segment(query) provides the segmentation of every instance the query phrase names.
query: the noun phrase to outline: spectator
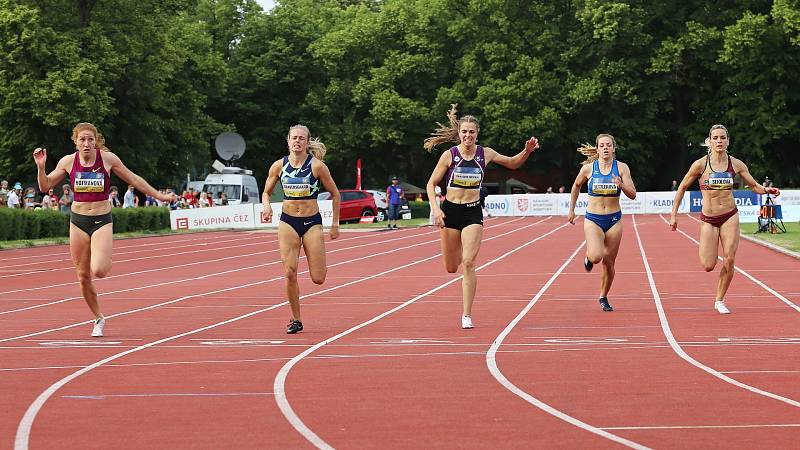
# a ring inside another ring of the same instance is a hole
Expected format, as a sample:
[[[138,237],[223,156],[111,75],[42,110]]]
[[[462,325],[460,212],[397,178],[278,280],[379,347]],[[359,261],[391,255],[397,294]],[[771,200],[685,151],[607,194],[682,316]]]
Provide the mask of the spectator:
[[[59,210],[59,197],[54,193],[54,189],[50,188],[43,196],[41,205],[43,209]]]
[[[34,188],[30,187],[25,189],[24,204],[24,208],[27,209],[32,210],[37,207],[42,205],[36,202],[36,196]]]
[[[7,196],[9,192],[8,185],[8,181],[6,180],[2,180],[0,183],[0,195],[4,195]]]
[[[135,193],[135,187],[129,184],[128,189],[124,195],[124,199],[122,207],[125,208],[133,208],[138,206],[138,198]]]
[[[391,185],[387,187],[386,191],[388,203],[388,221],[387,228],[397,228],[396,222],[398,218],[399,210],[402,203],[405,193],[403,189],[399,184],[399,180],[397,177],[393,177],[391,181]]]
[[[21,208],[20,198],[22,194],[22,188],[21,183],[17,182],[14,186],[14,190],[10,191],[7,197],[7,206],[10,208]]]
[[[206,192],[200,192],[200,198],[198,202],[198,207],[202,208],[204,207],[208,207],[212,206],[210,201]]]
[[[771,181],[769,177],[765,177],[765,179],[763,185],[764,187],[769,188],[773,187],[773,182]]]
[[[183,197],[188,208],[194,208],[198,207],[198,200],[196,196],[193,188],[187,188],[189,189],[183,192]]]
[[[111,186],[109,193],[109,200],[113,208],[119,207],[123,206],[118,196],[118,188],[115,186]]]
[[[7,207],[7,194],[5,193],[0,192],[0,208],[5,207]]]
[[[219,195],[219,203],[224,206],[230,204],[228,203],[227,194],[223,192],[222,192],[220,192]]]
[[[60,211],[63,213],[71,213],[71,207],[74,197],[71,188],[69,184],[64,184],[62,187],[62,194],[61,198],[59,202],[60,206]]]
[[[553,190],[552,186],[548,186],[548,187],[546,191],[547,194],[550,194],[554,193]]]
[[[559,193],[565,193],[565,186],[563,185],[561,185],[558,190]]]
[[[669,190],[674,191],[676,191],[678,189],[678,185],[677,180],[672,180],[671,189]]]

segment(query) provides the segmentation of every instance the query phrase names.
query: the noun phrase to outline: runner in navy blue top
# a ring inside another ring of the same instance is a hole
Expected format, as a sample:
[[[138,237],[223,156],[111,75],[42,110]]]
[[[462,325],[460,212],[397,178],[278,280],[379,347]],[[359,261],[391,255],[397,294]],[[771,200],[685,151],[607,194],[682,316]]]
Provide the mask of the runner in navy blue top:
[[[594,264],[603,261],[599,301],[604,311],[614,311],[607,298],[615,275],[615,263],[622,237],[622,216],[620,204],[620,193],[624,192],[626,196],[632,199],[636,198],[636,191],[628,165],[617,160],[615,155],[616,145],[613,136],[606,134],[597,135],[595,146],[585,145],[577,150],[587,157],[576,178],[572,188],[568,218],[569,222],[574,224],[576,215],[574,210],[582,185],[588,181],[589,201],[584,222],[584,230],[586,241],[586,256],[584,260],[585,271],[591,271]]]
[[[327,271],[322,220],[316,198],[321,185],[331,194],[333,215],[329,238],[336,239],[339,234],[339,213],[340,195],[327,166],[322,161],[326,152],[325,146],[317,139],[311,141],[309,129],[302,125],[295,125],[290,128],[287,140],[290,154],[274,162],[270,167],[262,198],[263,207],[262,220],[267,223],[271,222],[273,213],[270,203],[270,197],[279,181],[282,185],[284,196],[278,230],[278,241],[286,278],[286,291],[292,314],[287,330],[290,335],[303,330],[300,312],[298,279],[297,274],[300,249],[304,249],[309,269],[309,275],[314,283],[321,284],[325,281]]]
[[[490,148],[477,145],[479,126],[478,120],[470,114],[456,119],[456,105],[452,105],[448,114],[449,126],[441,125],[423,144],[429,152],[440,143],[453,143],[458,144],[442,154],[427,184],[428,199],[436,199],[435,187],[446,180],[446,194],[441,206],[434,201],[430,202],[435,222],[441,229],[442,254],[446,270],[450,273],[455,273],[461,264],[463,272],[462,288],[463,298],[462,328],[473,328],[471,314],[476,288],[475,263],[480,246],[483,229],[483,216],[480,204],[480,191],[487,163],[495,162],[511,169],[519,168],[540,145],[535,137],[528,139],[523,150],[513,157],[503,155]]]
[[[399,184],[399,179],[393,176],[391,185],[387,187],[388,217],[388,228],[397,228],[397,222],[399,210],[405,193],[403,189]]]

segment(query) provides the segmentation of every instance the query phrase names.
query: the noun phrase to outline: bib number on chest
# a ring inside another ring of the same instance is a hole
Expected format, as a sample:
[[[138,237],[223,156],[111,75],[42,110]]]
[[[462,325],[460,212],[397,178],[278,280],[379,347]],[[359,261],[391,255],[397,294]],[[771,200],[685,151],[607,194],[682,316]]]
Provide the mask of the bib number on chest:
[[[104,187],[105,179],[104,174],[93,172],[77,172],[74,184],[74,192],[79,193],[91,193],[104,192]]]
[[[452,185],[465,188],[474,188],[480,185],[482,178],[482,173],[480,168],[476,167],[459,167],[454,170],[452,182]]]
[[[287,177],[283,179],[283,188],[285,197],[292,198],[307,197],[311,195],[311,188],[310,177]]]

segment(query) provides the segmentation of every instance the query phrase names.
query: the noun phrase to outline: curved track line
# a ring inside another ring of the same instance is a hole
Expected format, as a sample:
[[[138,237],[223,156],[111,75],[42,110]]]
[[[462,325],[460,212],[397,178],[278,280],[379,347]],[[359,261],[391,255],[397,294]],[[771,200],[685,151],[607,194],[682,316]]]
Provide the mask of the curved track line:
[[[38,396],[26,411],[18,427],[15,439],[15,450],[27,450],[29,442],[31,429],[37,415],[48,399],[59,389],[76,378],[106,363],[156,345],[244,319],[288,304],[287,301],[235,317],[231,319],[145,344],[111,356],[83,368],[63,378],[49,387]],[[365,281],[438,257],[440,253],[409,264],[365,277],[299,297],[302,299],[317,295]],[[190,297],[215,294],[266,283],[266,280],[247,284],[195,295]],[[396,252],[398,248],[387,251],[330,265],[330,267],[346,264],[376,256]],[[542,222],[547,219],[541,221],[498,236],[516,232]],[[408,248],[439,241],[434,240],[403,247]]]
[[[792,302],[782,295],[745,271],[738,266],[734,265],[734,269],[773,295],[798,312],[800,312],[800,306],[799,306]],[[701,244],[697,240],[690,236],[681,229],[677,229],[680,233],[699,246]],[[665,223],[670,224],[662,215],[658,215]],[[698,220],[691,216],[688,216],[692,219],[699,222]],[[723,261],[722,257],[718,256],[719,261]]]
[[[286,395],[285,385],[290,369],[304,358],[322,347],[396,312],[435,292],[440,290],[462,279],[462,275],[440,285],[362,323],[346,330],[311,347],[289,360],[280,370],[276,376],[274,383],[273,390],[279,408],[289,423],[305,438],[316,447],[322,449],[334,449],[309,428],[299,417],[290,405]],[[566,223],[524,244],[519,246],[476,268],[476,272],[514,253],[563,228],[570,223]],[[489,241],[523,229],[542,222],[553,216],[547,218],[533,224],[483,240]]]
[[[763,396],[777,400],[792,406],[800,408],[800,402],[754,387],[736,380],[700,362],[687,354],[677,342],[672,333],[654,279],[641,239],[635,217],[635,215],[632,215],[634,228],[636,235],[639,248],[643,261],[647,275],[648,280],[657,310],[662,330],[673,351],[686,361],[696,367],[726,382],[738,387]]]
[[[584,240],[542,287],[532,299],[495,339],[486,355],[486,361],[489,371],[501,385],[513,393],[534,406],[570,424],[587,431],[631,448],[642,450],[649,449],[647,447],[586,423],[555,408],[541,401],[518,387],[505,377],[497,365],[496,354],[505,339],[521,320],[539,300],[557,278],[585,245]]]

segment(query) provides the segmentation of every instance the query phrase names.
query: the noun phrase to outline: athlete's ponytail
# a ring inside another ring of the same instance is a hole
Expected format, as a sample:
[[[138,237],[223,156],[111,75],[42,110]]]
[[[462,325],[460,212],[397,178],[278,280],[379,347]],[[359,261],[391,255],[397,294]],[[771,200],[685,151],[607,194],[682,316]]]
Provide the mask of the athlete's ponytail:
[[[452,143],[459,144],[461,141],[459,135],[459,131],[461,123],[475,123],[477,132],[480,128],[478,119],[471,115],[467,115],[463,116],[459,119],[456,118],[457,104],[451,104],[451,107],[447,114],[449,125],[445,125],[441,123],[437,122],[438,128],[432,133],[430,137],[426,138],[423,145],[428,152],[432,152],[433,148],[442,143]]]

